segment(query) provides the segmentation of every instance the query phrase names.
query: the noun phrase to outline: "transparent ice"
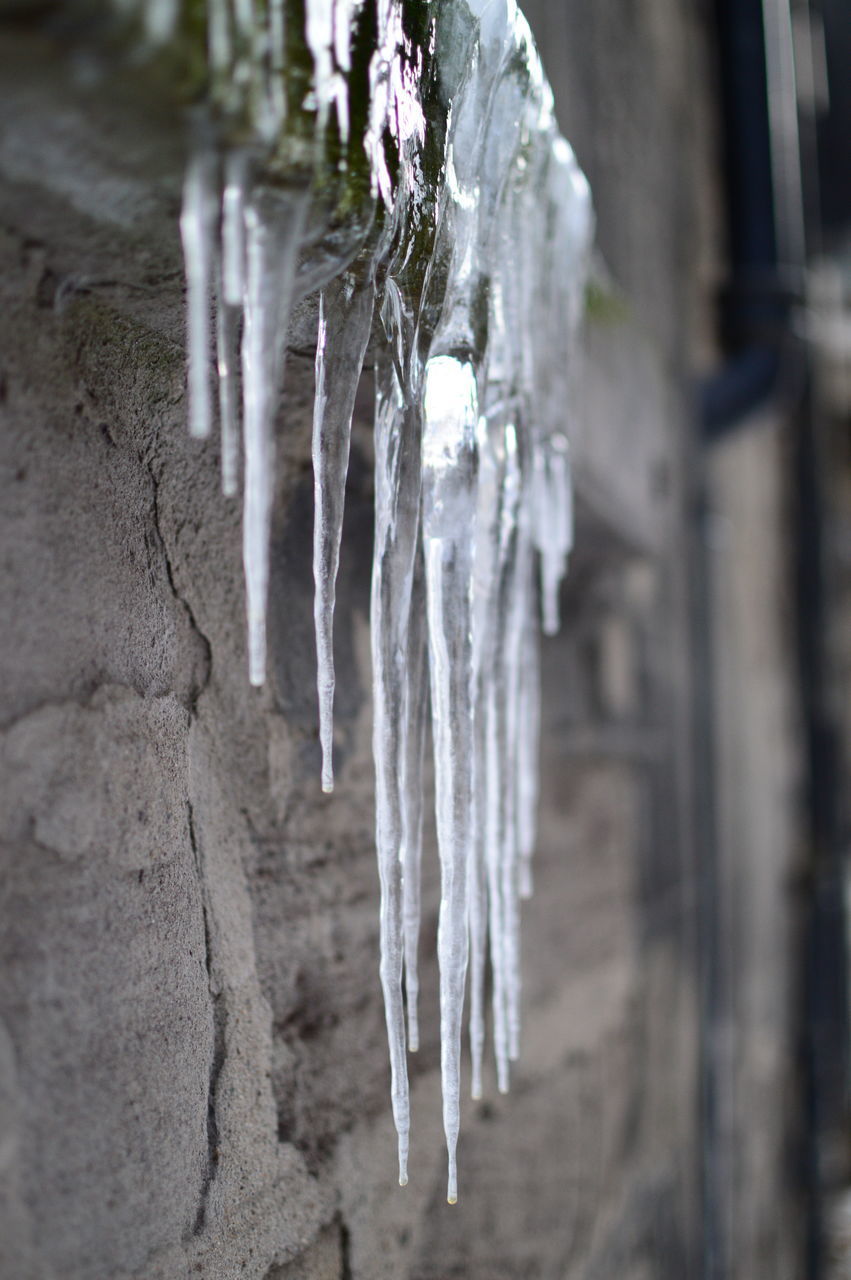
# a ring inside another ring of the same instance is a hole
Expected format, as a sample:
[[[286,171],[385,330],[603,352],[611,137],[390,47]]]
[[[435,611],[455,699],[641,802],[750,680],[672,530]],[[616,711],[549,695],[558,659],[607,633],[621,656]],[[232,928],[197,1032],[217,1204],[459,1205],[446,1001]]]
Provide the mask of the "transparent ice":
[[[188,164],[181,222],[187,277],[190,431],[208,436],[214,411],[210,362],[217,368],[224,493],[236,492],[242,432],[244,549],[250,681],[265,681],[269,538],[275,489],[275,418],[280,399],[288,316],[296,297],[320,289],[313,438],[315,619],[323,790],[333,789],[333,619],[353,406],[367,347],[375,359],[375,543],[371,601],[377,854],[380,884],[380,969],[390,1050],[392,1110],[398,1134],[400,1183],[407,1182],[410,1114],[406,1052],[416,1049],[425,747],[431,725],[441,886],[438,933],[443,1114],[449,1157],[448,1199],[457,1197],[461,1042],[468,973],[473,1098],[483,1092],[486,971],[490,960],[495,1079],[503,1092],[520,1051],[520,904],[531,891],[538,781],[541,635],[559,627],[559,592],[573,538],[568,438],[573,404],[576,333],[581,319],[593,227],[589,187],[554,119],[552,98],[528,26],[513,0],[305,0],[300,30],[285,29],[300,8],[280,0],[206,0],[211,119]],[[151,40],[169,39],[188,0],[158,0],[146,17]],[[284,55],[300,39],[312,78]],[[114,0],[125,13],[135,0]]]

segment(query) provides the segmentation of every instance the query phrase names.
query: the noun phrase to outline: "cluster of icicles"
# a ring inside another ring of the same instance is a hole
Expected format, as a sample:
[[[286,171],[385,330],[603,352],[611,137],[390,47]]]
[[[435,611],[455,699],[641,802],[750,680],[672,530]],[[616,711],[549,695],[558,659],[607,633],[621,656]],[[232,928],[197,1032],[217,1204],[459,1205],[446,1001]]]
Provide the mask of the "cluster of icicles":
[[[375,361],[375,536],[371,612],[381,961],[401,1183],[406,1183],[410,1120],[406,1049],[416,1050],[424,755],[430,717],[441,877],[438,937],[443,1115],[449,1157],[448,1200],[456,1201],[462,1023],[468,977],[472,1096],[481,1096],[487,959],[491,969],[493,1038],[498,1088],[505,1092],[520,1045],[519,901],[530,893],[537,793],[539,710],[539,610],[547,634],[558,626],[558,594],[572,538],[571,484],[565,434],[576,331],[581,316],[593,220],[588,186],[554,120],[551,95],[527,26],[512,0],[437,0],[428,8],[428,42],[415,49],[404,30],[402,2],[378,0],[377,39],[369,70],[369,123],[362,144],[371,176],[374,211],[356,252],[328,264],[321,285],[313,433],[315,616],[323,790],[332,791],[333,618],[352,413],[362,363],[371,337]],[[219,141],[197,144],[186,177],[181,225],[188,285],[190,427],[194,436],[208,436],[215,413],[208,364],[215,344],[224,493],[236,495],[243,457],[243,538],[250,681],[261,685],[266,673],[265,625],[277,410],[289,312],[303,285],[311,188],[270,183],[249,147]],[[315,75],[310,108],[347,134],[347,25],[358,4],[311,0],[305,10]],[[220,43],[252,4],[210,2],[210,26]],[[439,176],[429,176],[426,156],[437,140]],[[271,88],[262,111],[280,125]],[[282,38],[268,25],[265,47],[274,53]],[[283,6],[269,3],[262,22],[273,25]]]

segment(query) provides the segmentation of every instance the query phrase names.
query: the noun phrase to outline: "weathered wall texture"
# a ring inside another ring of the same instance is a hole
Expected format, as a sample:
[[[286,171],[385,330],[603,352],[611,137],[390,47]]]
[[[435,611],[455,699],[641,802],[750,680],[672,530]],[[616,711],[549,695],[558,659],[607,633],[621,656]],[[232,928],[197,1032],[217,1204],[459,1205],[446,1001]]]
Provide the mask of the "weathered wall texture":
[[[238,506],[219,497],[216,450],[186,438],[178,215],[181,126],[117,92],[109,105],[68,84],[62,66],[29,33],[6,34],[0,76],[0,388],[2,431],[0,711],[3,771],[0,860],[0,1275],[5,1280],[169,1280],[192,1276],[276,1280],[556,1280],[679,1280],[699,1274],[701,1246],[699,1033],[685,549],[688,420],[684,391],[702,234],[698,195],[706,178],[707,44],[697,10],[673,1],[527,6],[557,92],[560,120],[595,188],[601,247],[622,299],[588,327],[583,417],[573,441],[580,488],[579,548],[565,598],[563,636],[546,644],[541,832],[534,899],[524,911],[524,1045],[512,1095],[465,1107],[460,1153],[461,1201],[446,1207],[437,1068],[436,856],[428,860],[423,954],[422,1050],[414,1059],[411,1185],[397,1188],[377,950],[367,616],[371,533],[370,383],[365,377],[355,430],[338,606],[337,793],[320,794],[311,626],[309,417],[314,313],[308,303],[296,318],[282,414],[267,688],[255,692],[246,681]]]

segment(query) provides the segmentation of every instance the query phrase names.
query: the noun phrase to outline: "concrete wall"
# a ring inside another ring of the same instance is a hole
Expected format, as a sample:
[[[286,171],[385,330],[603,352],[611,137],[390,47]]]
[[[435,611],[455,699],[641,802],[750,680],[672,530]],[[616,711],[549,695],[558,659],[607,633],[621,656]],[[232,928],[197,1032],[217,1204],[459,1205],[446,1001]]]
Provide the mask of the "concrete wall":
[[[315,311],[308,302],[295,318],[279,435],[280,467],[274,536],[269,685],[257,692],[246,681],[238,506],[219,497],[216,449],[189,442],[185,432],[182,278],[177,232],[181,126],[127,83],[90,92],[32,31],[6,32],[0,77],[0,410],[3,418],[0,587],[5,630],[0,670],[3,777],[0,844],[0,1275],[5,1280],[142,1280],[241,1276],[280,1280],[518,1280],[522,1277],[645,1280],[699,1276],[702,1256],[700,1028],[687,538],[691,496],[686,375],[707,307],[698,271],[713,224],[714,183],[704,125],[711,110],[708,42],[699,10],[673,1],[528,6],[556,92],[561,122],[595,188],[600,241],[620,302],[588,327],[584,366],[585,415],[573,438],[579,486],[579,545],[565,597],[563,635],[546,644],[541,832],[534,899],[524,911],[524,1049],[511,1096],[464,1106],[458,1206],[446,1207],[439,1102],[435,935],[438,885],[432,836],[426,861],[421,1052],[414,1059],[411,1185],[397,1188],[386,1049],[377,965],[378,880],[374,864],[368,607],[371,531],[371,390],[365,377],[355,427],[338,606],[337,792],[320,794],[311,625],[309,429]]]

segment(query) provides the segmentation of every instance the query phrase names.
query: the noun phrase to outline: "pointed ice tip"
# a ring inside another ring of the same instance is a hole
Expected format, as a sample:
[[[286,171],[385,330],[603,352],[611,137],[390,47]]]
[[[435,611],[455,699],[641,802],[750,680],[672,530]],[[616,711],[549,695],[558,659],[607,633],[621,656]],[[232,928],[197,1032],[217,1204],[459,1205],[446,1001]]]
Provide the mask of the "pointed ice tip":
[[[455,1142],[452,1140],[448,1154],[447,1185],[447,1204],[454,1205],[457,1201],[457,1164]]]
[[[408,1179],[407,1174],[400,1173],[399,1178],[399,1187],[406,1187],[408,1184]]]
[[[474,1101],[482,1101],[483,1092],[480,1085],[473,1085],[471,1089],[471,1099]]]
[[[249,683],[255,687],[260,687],[265,683],[266,675],[266,660],[265,645],[258,643],[257,638],[249,636]]]
[[[523,900],[529,900],[533,895],[533,879],[531,862],[532,854],[532,849],[524,847],[521,851],[521,859],[519,877],[519,897]]]
[[[321,787],[322,793],[331,794],[334,790],[334,781],[333,777],[322,777]]]

